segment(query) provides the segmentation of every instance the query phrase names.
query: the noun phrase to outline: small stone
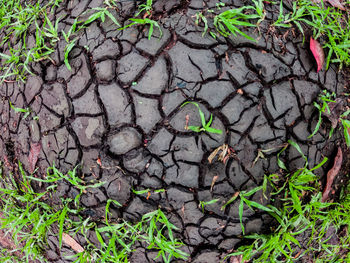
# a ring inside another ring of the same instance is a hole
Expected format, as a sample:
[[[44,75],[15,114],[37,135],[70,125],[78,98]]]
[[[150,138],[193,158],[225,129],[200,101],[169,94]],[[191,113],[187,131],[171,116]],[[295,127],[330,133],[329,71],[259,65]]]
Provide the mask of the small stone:
[[[150,159],[150,157],[147,153],[147,152],[142,149],[138,149],[140,150],[133,150],[123,156],[123,161],[125,169],[126,169],[131,172],[139,174],[143,172],[145,170],[146,166]]]
[[[106,60],[101,62],[96,65],[96,74],[98,79],[102,81],[108,81],[112,80],[115,76],[115,62],[111,60]]]
[[[110,135],[108,139],[109,150],[114,154],[119,155],[124,154],[137,147],[141,145],[142,141],[141,140],[141,135],[133,128],[125,128],[115,134]]]

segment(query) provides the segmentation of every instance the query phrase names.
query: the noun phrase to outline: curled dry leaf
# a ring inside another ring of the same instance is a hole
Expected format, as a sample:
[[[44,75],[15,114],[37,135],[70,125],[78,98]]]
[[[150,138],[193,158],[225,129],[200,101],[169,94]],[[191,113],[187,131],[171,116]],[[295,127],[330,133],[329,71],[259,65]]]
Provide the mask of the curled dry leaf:
[[[243,255],[238,255],[236,256],[231,256],[230,259],[230,263],[241,263],[242,261]]]
[[[210,192],[212,192],[213,188],[215,184],[215,183],[219,177],[219,175],[218,177],[217,175],[213,177],[211,185]]]
[[[41,144],[39,143],[32,143],[31,145],[30,152],[28,157],[30,173],[32,173],[34,172],[36,163],[38,159],[38,157],[40,153],[41,148]]]
[[[337,0],[328,0],[326,1],[334,7],[339,8],[339,9],[344,11],[346,10],[344,6],[342,5],[341,1]]]
[[[84,251],[83,247],[81,247],[81,245],[74,240],[71,236],[65,233],[62,233],[62,239],[65,244],[69,246],[75,251],[78,253],[80,253]]]
[[[323,192],[322,198],[322,202],[324,202],[328,199],[329,193],[330,193],[332,189],[332,185],[336,175],[339,173],[342,163],[343,156],[342,152],[341,147],[338,147],[338,151],[334,161],[333,167],[328,171],[327,175],[327,179],[326,186]]]
[[[311,36],[310,41],[310,49],[316,61],[317,65],[317,72],[319,72],[322,68],[325,60],[325,56],[324,51],[320,43],[316,40],[314,40]]]
[[[221,161],[225,164],[227,160],[231,157],[234,157],[235,153],[233,149],[226,144],[223,144],[217,148],[209,155],[208,159],[209,163],[212,163],[213,160],[219,152],[220,150],[221,152],[219,155],[218,160]]]

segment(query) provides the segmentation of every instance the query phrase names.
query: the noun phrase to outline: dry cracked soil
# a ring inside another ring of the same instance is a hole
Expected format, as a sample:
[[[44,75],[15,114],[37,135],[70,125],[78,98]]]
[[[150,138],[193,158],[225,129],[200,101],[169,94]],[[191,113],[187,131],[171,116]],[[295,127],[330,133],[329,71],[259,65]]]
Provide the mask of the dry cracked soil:
[[[314,60],[300,37],[294,37],[291,32],[286,38],[261,26],[260,34],[255,28],[247,32],[259,40],[255,43],[239,36],[213,39],[207,34],[203,37],[203,28],[194,24],[194,14],[206,8],[215,8],[216,1],[178,0],[156,0],[154,4],[153,16],[159,20],[163,35],[160,39],[158,30],[149,41],[147,27],[132,27],[119,32],[110,20],[94,22],[79,33],[79,40],[70,55],[71,71],[63,64],[65,40],[60,41],[51,61],[41,61],[33,66],[35,75],[29,76],[25,84],[3,83],[0,92],[2,102],[0,106],[0,155],[3,162],[20,160],[26,170],[31,170],[28,158],[32,144],[40,143],[41,151],[36,165],[39,169],[37,174],[45,174],[45,169],[53,164],[64,172],[81,163],[85,179],[97,179],[106,182],[102,187],[88,190],[81,198],[85,213],[95,220],[102,219],[107,199],[113,199],[123,204],[122,208],[111,206],[115,217],[136,221],[144,214],[160,207],[179,229],[176,234],[185,244],[184,251],[189,252],[191,263],[219,262],[230,250],[239,246],[243,240],[238,214],[238,204],[234,202],[222,212],[221,205],[237,191],[249,189],[261,184],[264,174],[279,172],[276,156],[285,142],[290,139],[298,143],[308,158],[311,167],[333,153],[339,136],[337,132],[330,141],[323,127],[311,140],[307,138],[315,126],[318,116],[312,103],[324,89],[341,95],[344,91],[344,79],[335,66],[317,73]],[[75,18],[89,8],[100,6],[104,3],[97,0],[81,1],[73,0],[63,4],[56,11],[52,19],[61,18],[60,29],[67,31]],[[190,100],[198,102],[208,121],[211,112],[214,117],[212,127],[223,130],[222,134],[195,133],[185,129],[187,118],[190,125],[201,125],[198,111],[194,105],[179,106]],[[270,223],[270,218],[263,213],[253,211],[245,207],[243,218],[247,233],[264,231]],[[235,152],[224,164],[216,159],[209,164],[208,157],[212,151],[223,144],[228,144]],[[123,23],[136,12],[137,4],[133,1],[121,1],[116,16]],[[282,156],[290,170],[303,166],[303,160],[295,149],[290,148]],[[154,262],[155,253],[141,246],[130,256],[130,262]],[[50,262],[64,262],[57,248],[57,241],[50,241]],[[77,190],[66,184],[61,184],[58,192],[60,196],[75,197]],[[25,118],[11,109],[7,100],[18,107],[31,109],[31,115]],[[133,193],[132,189],[148,189],[165,189],[165,192],[140,195]],[[203,214],[198,201],[207,201],[220,198],[218,203],[205,206]],[[244,1],[223,1],[230,7],[240,7]],[[265,154],[254,163],[260,149],[272,149]],[[278,16],[271,6],[266,21]],[[259,193],[253,196],[253,200],[266,203]],[[327,167],[319,169],[318,174],[323,175]]]

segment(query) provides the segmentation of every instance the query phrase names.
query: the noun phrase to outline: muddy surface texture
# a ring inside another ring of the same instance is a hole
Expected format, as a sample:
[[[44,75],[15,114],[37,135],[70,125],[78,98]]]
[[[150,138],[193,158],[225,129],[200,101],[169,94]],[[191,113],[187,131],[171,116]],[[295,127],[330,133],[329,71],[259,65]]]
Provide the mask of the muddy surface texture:
[[[323,89],[341,94],[344,88],[342,77],[334,66],[317,73],[314,60],[302,38],[293,35],[292,31],[284,35],[268,30],[267,23],[278,16],[278,11],[266,4],[267,17],[259,32],[253,28],[247,33],[259,40],[255,43],[239,36],[213,39],[207,34],[203,37],[203,27],[194,24],[195,14],[207,8],[215,8],[216,1],[154,0],[153,18],[161,24],[163,36],[156,30],[149,41],[147,27],[132,27],[119,32],[108,17],[104,23],[95,22],[79,32],[79,40],[70,55],[71,72],[64,65],[64,52],[65,42],[62,38],[51,61],[42,61],[33,67],[36,76],[29,76],[25,84],[3,83],[0,91],[2,102],[0,106],[1,120],[0,155],[5,163],[20,160],[28,172],[31,168],[28,158],[32,144],[41,143],[41,151],[37,162],[38,176],[44,175],[46,168],[54,163],[63,173],[81,163],[85,180],[96,179],[106,182],[102,187],[90,190],[82,196],[81,202],[87,215],[98,222],[103,216],[107,199],[113,199],[123,204],[122,209],[112,205],[113,217],[136,221],[144,214],[160,207],[178,228],[177,235],[185,243],[184,250],[189,253],[191,262],[219,262],[227,252],[241,244],[241,229],[238,216],[238,203],[234,202],[222,211],[220,206],[237,191],[249,189],[261,184],[264,174],[279,172],[276,157],[282,146],[289,138],[298,143],[307,156],[311,167],[333,153],[341,133],[336,132],[330,141],[324,125],[312,139],[308,139],[319,117],[312,103]],[[52,17],[53,21],[61,16],[59,30],[68,31],[74,19],[88,9],[102,5],[104,1],[86,0],[64,2]],[[198,102],[208,121],[211,112],[214,117],[212,127],[223,130],[222,134],[195,133],[185,129],[187,117],[189,125],[202,125],[195,105],[180,106],[189,99]],[[263,213],[255,212],[245,207],[243,218],[247,233],[264,231],[271,222]],[[118,12],[112,11],[121,23],[128,23],[127,19],[133,16],[137,7],[136,1],[120,2]],[[209,164],[208,157],[212,151],[223,144],[228,144],[235,152],[224,164],[216,159]],[[290,170],[302,167],[304,162],[295,149],[289,147],[281,156]],[[140,246],[130,258],[131,262],[154,262],[155,253]],[[62,183],[58,192],[60,196],[74,197],[78,190]],[[9,107],[8,100],[17,107],[32,109],[31,115],[23,120],[23,113],[17,113]],[[56,241],[51,241],[50,261],[61,261]],[[135,195],[132,190],[148,189],[165,189],[166,192]],[[226,8],[243,6],[244,1],[222,1],[228,3]],[[217,203],[200,208],[199,201],[207,201],[220,198]],[[259,192],[251,198],[261,203],[267,202]],[[254,163],[260,149],[269,150]],[[329,169],[327,165],[316,172],[322,175]]]

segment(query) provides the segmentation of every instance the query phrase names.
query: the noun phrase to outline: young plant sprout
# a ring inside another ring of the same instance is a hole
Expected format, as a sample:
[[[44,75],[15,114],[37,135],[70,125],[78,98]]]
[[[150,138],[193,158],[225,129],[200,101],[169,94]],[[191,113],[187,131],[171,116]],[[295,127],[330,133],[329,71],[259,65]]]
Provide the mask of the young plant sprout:
[[[204,114],[200,108],[197,102],[186,102],[181,105],[181,107],[182,107],[188,104],[192,104],[196,106],[198,109],[199,114],[201,119],[202,127],[198,126],[188,126],[187,129],[191,130],[198,133],[204,131],[211,133],[222,134],[222,130],[210,127],[212,123],[213,119],[213,115],[211,113],[209,121],[207,123]]]

